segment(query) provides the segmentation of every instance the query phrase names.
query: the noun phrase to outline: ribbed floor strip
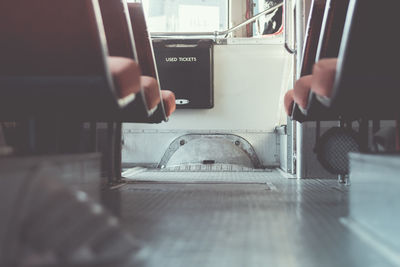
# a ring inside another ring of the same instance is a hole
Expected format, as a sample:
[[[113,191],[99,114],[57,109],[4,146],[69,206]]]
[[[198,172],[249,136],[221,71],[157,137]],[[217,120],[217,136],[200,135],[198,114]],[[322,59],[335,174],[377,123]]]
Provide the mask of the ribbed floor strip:
[[[156,169],[143,170],[143,169],[135,171],[135,169],[124,172],[123,176],[127,181],[142,182],[162,182],[177,183],[175,182],[184,183],[266,183],[270,178],[279,176],[279,172],[275,170],[271,170],[267,169],[262,171],[259,170],[255,171],[248,171],[244,172],[238,171],[200,171],[196,172],[182,171],[172,172],[174,171],[167,171]]]

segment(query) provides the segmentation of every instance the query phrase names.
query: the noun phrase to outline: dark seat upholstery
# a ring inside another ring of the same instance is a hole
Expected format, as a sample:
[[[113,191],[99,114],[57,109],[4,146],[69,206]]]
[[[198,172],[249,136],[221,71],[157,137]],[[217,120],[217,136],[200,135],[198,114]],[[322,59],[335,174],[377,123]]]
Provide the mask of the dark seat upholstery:
[[[132,27],[133,32],[135,37],[135,43],[138,53],[138,59],[143,75],[149,76],[155,78],[160,86],[158,74],[154,56],[154,51],[152,45],[151,39],[148,31],[145,17],[142,4],[140,3],[128,3],[129,14],[131,19]],[[161,103],[165,111],[165,115],[167,117],[173,113],[176,108],[175,95],[171,91],[161,90]]]
[[[115,165],[121,165],[121,160],[114,152],[120,150],[113,145],[121,142],[115,140],[115,135],[120,137],[121,129],[113,130],[115,122],[138,122],[138,116],[143,123],[147,117],[147,111],[142,112],[146,115],[138,114],[137,96],[140,89],[140,68],[135,61],[135,52],[131,42],[113,42],[109,47],[112,57],[109,56],[98,0],[39,0],[35,1],[23,0],[6,0],[0,2],[0,121],[21,121],[29,141],[27,145],[27,154],[48,153],[71,153],[82,152],[80,145],[82,135],[81,122],[90,121],[92,125],[90,151],[96,150],[97,143],[95,122],[104,121],[108,122],[107,140],[101,146],[105,148],[105,159],[107,163],[107,174],[111,181],[120,175],[120,168],[115,171],[119,174],[114,175]],[[125,20],[125,30],[130,30],[130,23]],[[66,144],[67,150],[59,147]],[[121,22],[122,16],[115,18]],[[63,130],[57,132],[61,125]],[[165,117],[160,116],[159,122]],[[54,133],[59,134],[53,138]]]
[[[340,49],[339,60],[330,108],[343,117],[377,119],[398,119],[400,115],[399,96],[399,86],[398,82],[400,55],[399,49],[400,41],[393,26],[399,23],[398,13],[400,2],[393,0],[381,0],[378,7],[376,2],[369,0],[351,0],[343,38]]]
[[[164,104],[161,100],[162,96],[159,86],[155,70],[150,75],[146,70],[144,62],[153,60],[152,54],[148,54],[148,58],[143,57],[147,50],[138,49],[135,41],[142,36],[136,36],[133,30],[127,4],[125,0],[99,0],[100,8],[103,18],[108,47],[110,55],[129,58],[134,60],[139,63],[142,72],[145,76],[140,76],[140,81],[141,91],[135,101],[128,106],[116,116],[118,124],[113,125],[109,125],[109,130],[115,129],[115,136],[113,154],[109,154],[110,157],[109,162],[114,161],[114,166],[110,166],[110,170],[115,169],[114,173],[118,180],[121,176],[121,162],[122,140],[122,127],[121,122],[127,121],[134,122],[159,123],[167,118],[173,112],[166,113],[164,109]],[[146,19],[142,16],[136,23],[144,24]]]
[[[333,26],[329,27],[334,34],[326,42],[330,43],[331,50],[323,52],[323,43],[321,43],[321,57],[325,55],[332,56],[338,53],[338,62],[331,100],[327,107],[321,104],[316,98],[316,94],[311,94],[306,116],[297,112],[293,112],[293,118],[300,121],[311,120],[336,120],[340,118],[345,120],[366,119],[398,119],[400,111],[398,103],[398,86],[397,82],[398,70],[396,66],[400,60],[398,49],[400,42],[393,32],[391,25],[396,25],[398,21],[396,11],[400,6],[399,1],[387,0],[379,3],[383,8],[379,8],[374,1],[369,1],[350,0],[346,16],[342,13],[345,9],[334,6],[336,17],[332,17],[335,21],[332,25],[337,25],[338,29],[343,29],[343,37],[333,30]],[[337,6],[340,1],[333,1]],[[386,38],[377,37],[377,34],[384,37]]]
[[[333,53],[338,51],[337,62],[334,72],[330,72],[335,77],[329,77],[323,82],[331,85],[326,87],[324,92],[316,88],[311,87],[319,96],[325,93],[330,99],[323,104],[313,93],[308,107],[306,116],[294,117],[297,121],[317,121],[316,134],[318,141],[315,150],[320,160],[326,162],[332,161],[327,165],[334,166],[338,161],[336,156],[345,155],[342,168],[343,172],[338,174],[345,174],[348,170],[347,153],[353,151],[369,151],[370,120],[374,120],[373,131],[379,129],[379,120],[399,120],[400,114],[398,82],[397,78],[399,70],[396,66],[400,60],[400,53],[398,49],[400,41],[394,32],[393,26],[398,24],[398,10],[400,6],[400,2],[392,0],[380,1],[378,7],[377,2],[370,0],[350,0],[345,20],[339,16],[344,22],[342,38],[337,34],[330,40]],[[321,120],[339,120],[341,127],[332,129],[319,138]],[[357,132],[352,130],[352,123],[356,119],[359,126]],[[320,54],[321,59],[325,55],[333,56],[326,50]],[[314,71],[316,75],[321,70],[319,65]],[[345,138],[339,137],[340,131]],[[322,50],[324,42],[321,42],[320,46]]]
[[[307,26],[307,28],[302,56],[301,71],[300,76],[308,75],[312,73],[312,68],[315,62],[320,36],[326,4],[326,0],[313,0],[311,8],[311,11]]]
[[[133,34],[130,25],[126,2],[119,0],[99,0],[100,9],[102,14],[103,22],[106,35],[108,49],[111,56],[129,58],[137,61],[137,52],[134,43]],[[140,93],[132,105],[134,109],[130,107],[129,112],[136,117],[136,121],[141,122],[145,122],[149,114],[149,110],[155,106],[148,106],[148,101],[152,102],[152,97],[148,97],[155,95],[153,91],[157,91],[159,88],[146,87],[140,86],[141,90]]]
[[[302,53],[301,62],[300,77],[306,76],[311,74],[313,65],[315,61],[318,46],[319,36],[321,31],[321,27],[322,23],[326,4],[326,0],[313,0],[311,4],[309,18],[307,23],[306,32],[304,40],[304,44]],[[288,91],[286,99],[286,109],[291,112],[289,115],[293,118],[299,111],[301,115],[302,114],[297,105],[293,100],[289,101],[288,96],[294,96],[294,91]],[[291,105],[287,103],[291,101]]]
[[[98,27],[92,1],[88,0],[79,1],[75,0],[65,2],[58,0],[51,1],[47,0],[39,0],[34,2],[25,0],[5,1],[0,2],[0,30],[2,38],[0,53],[1,59],[0,71],[1,75],[38,76],[100,76],[104,75],[105,64],[103,57],[105,50],[97,35],[102,31]]]
[[[101,12],[104,27],[107,41],[107,45],[110,56],[125,57],[133,59],[137,62],[137,52],[135,46],[133,45],[134,39],[132,30],[130,26],[130,20],[128,14],[126,1],[118,0],[98,0]]]
[[[116,114],[133,99],[135,94],[139,91],[139,67],[134,63],[127,64],[127,60],[108,60],[108,55],[98,3],[93,0],[40,0],[36,1],[20,0],[0,1],[0,33],[2,40],[0,44],[0,118],[4,120],[12,120],[24,118],[58,116],[87,120],[108,120],[111,114]],[[121,71],[128,68],[133,72],[128,83],[126,79],[121,80]],[[112,78],[113,73],[118,75]]]
[[[151,72],[148,67],[153,60],[152,47],[148,46],[149,42],[147,30],[145,26],[146,24],[143,11],[140,16],[134,15],[135,21],[131,21],[132,16],[129,16],[128,6],[125,0],[101,0],[99,1],[103,17],[110,55],[121,55],[125,57],[133,58],[138,61],[143,75],[157,79],[157,72],[153,63]],[[153,109],[162,97],[158,82],[154,83],[147,83],[146,86],[142,86],[142,91],[143,101],[149,109]],[[159,122],[167,119],[166,116],[162,101],[152,117],[146,120],[148,122]],[[137,29],[144,29],[144,32],[137,32]],[[144,81],[150,80],[145,78],[144,77]]]
[[[157,71],[155,63],[151,39],[148,32],[147,28],[146,19],[144,13],[143,8],[141,3],[128,3],[128,7],[132,30],[135,37],[135,45],[138,52],[138,59],[143,75],[144,75],[156,78],[157,76]]]
[[[311,47],[315,48],[315,56],[311,57],[311,61],[306,61],[306,65],[302,64],[302,74],[312,74],[314,63],[325,58],[336,58],[338,55],[348,8],[349,0],[328,0],[325,6],[323,18],[320,25],[315,22],[313,26],[310,19],[308,27],[320,27],[321,29],[320,33],[312,39],[306,39],[306,42],[311,40],[312,44]],[[312,92],[310,91],[307,102],[307,108],[302,113],[297,104],[295,104],[291,115],[293,119],[301,122],[309,120],[311,121],[320,119],[329,120],[336,120],[337,116],[329,110],[321,103],[317,100],[317,96]],[[303,57],[307,56],[303,53]]]

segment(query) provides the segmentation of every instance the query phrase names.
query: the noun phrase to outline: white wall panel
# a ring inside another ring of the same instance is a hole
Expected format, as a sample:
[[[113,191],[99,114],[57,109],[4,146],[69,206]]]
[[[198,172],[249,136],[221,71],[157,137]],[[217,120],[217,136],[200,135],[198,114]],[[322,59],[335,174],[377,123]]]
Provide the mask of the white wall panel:
[[[185,130],[189,129],[194,130],[252,130],[273,131],[277,118],[280,92],[282,87],[286,53],[281,45],[220,45],[214,47],[214,99],[215,104],[213,109],[195,110],[177,110],[171,117],[169,122],[157,125],[141,124],[134,124],[124,125],[128,129],[134,129]]]
[[[256,141],[252,144],[258,153],[261,161],[266,165],[277,165],[279,161],[279,151],[276,145],[276,140],[273,131],[277,121],[280,93],[288,78],[285,71],[288,54],[284,49],[282,44],[242,45],[237,44],[233,45],[214,45],[214,108],[199,110],[177,110],[171,117],[169,123],[153,124],[124,124],[124,135],[125,143],[123,153],[123,163],[131,162],[153,163],[162,157],[162,153],[174,138],[187,133],[247,133],[257,135]]]

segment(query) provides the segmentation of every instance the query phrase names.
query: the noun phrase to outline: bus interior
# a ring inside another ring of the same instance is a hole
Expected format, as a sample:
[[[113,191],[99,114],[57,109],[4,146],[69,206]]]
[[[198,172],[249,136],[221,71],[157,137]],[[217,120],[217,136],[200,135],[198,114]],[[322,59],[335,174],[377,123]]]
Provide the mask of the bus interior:
[[[400,266],[400,218],[395,211],[400,205],[400,196],[397,190],[400,166],[400,110],[398,88],[399,41],[394,30],[400,4],[397,0],[33,0],[0,0],[0,266],[44,266],[243,267]]]

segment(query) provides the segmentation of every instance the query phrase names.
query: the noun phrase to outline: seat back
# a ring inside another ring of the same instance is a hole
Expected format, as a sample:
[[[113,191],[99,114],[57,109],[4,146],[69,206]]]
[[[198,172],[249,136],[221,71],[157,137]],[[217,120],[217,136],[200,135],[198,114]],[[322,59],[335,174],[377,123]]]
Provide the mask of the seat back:
[[[105,114],[108,108],[118,108],[117,98],[106,59],[108,52],[106,46],[104,30],[97,0],[38,0],[34,1],[26,0],[5,0],[0,2],[0,111],[0,120],[11,120],[60,114],[69,117],[75,117],[83,120],[87,117],[101,117],[101,113]]]
[[[144,12],[143,7],[141,3],[128,3],[129,12],[134,36],[135,43],[137,51],[141,51],[138,54],[138,61],[140,65],[143,75],[150,76],[155,78],[159,78],[158,77],[152,44],[150,36],[148,31]]]
[[[327,0],[322,24],[322,28],[319,40],[316,56],[316,62],[323,58],[335,58],[339,55],[340,44],[342,39],[344,26],[347,14],[349,4],[349,0]]]
[[[150,76],[158,80],[157,70],[155,66],[151,41],[148,33],[143,9],[141,3],[133,3],[129,4],[129,9],[126,0],[99,0],[100,7],[104,23],[108,46],[110,55],[130,58],[138,62],[143,75]],[[147,107],[144,88],[141,89],[141,97],[137,97],[135,101],[123,112],[118,115],[119,119],[123,121],[137,121],[157,123],[167,119],[162,100],[153,115],[149,119],[148,117],[151,113]],[[161,93],[159,89],[159,97],[162,98]]]
[[[97,25],[96,2],[92,0],[38,0],[34,1],[24,0],[5,0],[0,2],[0,56],[1,60],[0,71],[1,76],[15,75],[20,76],[76,76],[89,75],[104,76],[105,68],[104,56],[106,51],[102,44],[98,34],[101,30]]]
[[[143,75],[152,77],[156,79],[160,90],[160,99],[162,99],[160,82],[156,63],[155,58],[151,37],[147,28],[147,25],[142,3],[128,3],[128,7],[135,44],[137,52],[137,58]],[[164,102],[161,100],[157,111],[154,117],[154,121],[163,120],[167,122],[168,118],[165,111]]]
[[[305,66],[304,67],[307,74],[311,74],[314,63],[324,58],[334,58],[338,57],[341,42],[349,4],[349,0],[327,0],[325,7],[324,14],[321,23],[321,30],[318,37],[318,42],[314,37],[313,41],[317,43],[316,53],[315,55],[314,62],[308,62],[309,65]],[[314,120],[325,119],[329,120],[338,118],[334,114],[326,109],[322,104],[318,102],[314,93],[310,92],[308,104],[307,114],[306,116],[301,112],[296,103],[292,113],[292,118],[299,121]]]
[[[321,30],[324,14],[326,4],[326,0],[313,0],[310,7],[310,12],[307,24],[305,37],[301,60],[300,77],[308,75],[312,73],[313,66],[316,58],[318,46],[320,39]],[[291,119],[293,120],[304,121],[304,115],[297,104],[298,103],[294,103],[291,114]]]
[[[343,39],[341,44],[331,107],[343,116],[374,118],[379,119],[397,119],[400,115],[400,107],[398,103],[399,81],[398,83],[400,55],[399,51],[400,41],[394,26],[399,24],[398,11],[400,7],[400,2],[395,0],[383,0],[378,2],[370,0],[350,0],[349,13],[346,21]]]
[[[131,24],[130,17],[129,17],[127,4],[125,0],[99,0],[99,3],[102,15],[103,22],[107,40],[108,49],[110,56],[121,57],[125,57],[137,60],[137,56]]]
[[[108,47],[110,56],[130,58],[137,62],[138,60],[137,52],[134,40],[134,37],[131,25],[128,8],[126,0],[99,0],[100,9],[102,14]],[[141,86],[141,93],[131,105],[135,107],[135,112],[129,111],[133,114],[130,115],[131,118],[136,117],[146,120],[149,114],[149,110],[147,106],[144,89]]]
[[[321,28],[324,15],[325,6],[326,4],[326,0],[312,0],[311,10],[307,25],[302,55],[302,59],[300,75],[303,76],[308,75],[312,73],[312,68],[315,62],[318,45],[320,39],[319,37],[321,32]]]

